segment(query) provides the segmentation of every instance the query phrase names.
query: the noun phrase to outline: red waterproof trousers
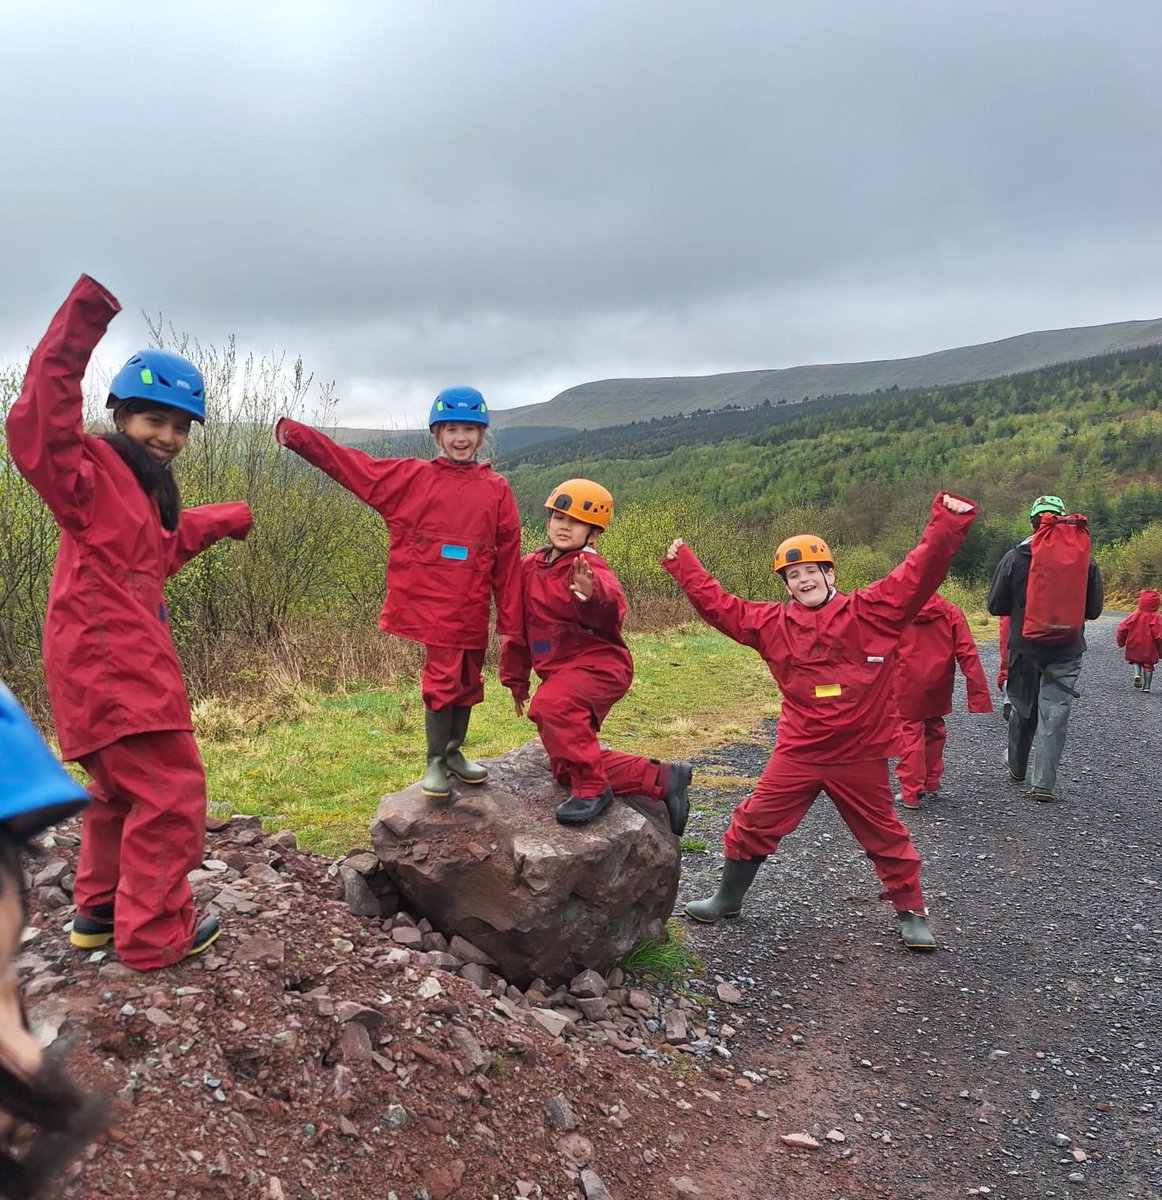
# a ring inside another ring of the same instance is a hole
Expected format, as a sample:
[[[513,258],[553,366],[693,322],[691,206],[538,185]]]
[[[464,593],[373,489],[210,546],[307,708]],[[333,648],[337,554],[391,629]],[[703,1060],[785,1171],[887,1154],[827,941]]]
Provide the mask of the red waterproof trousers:
[[[138,971],[164,967],[182,960],[189,953],[196,921],[189,875],[203,860],[206,804],[205,771],[192,733],[181,730],[130,735],[81,758],[80,763],[92,778],[92,802],[84,812],[74,894],[79,913],[92,916],[96,907],[114,903],[114,944],[122,963]]]
[[[775,748],[751,794],[735,808],[724,836],[724,857],[737,860],[773,854],[781,839],[796,828],[822,790],[826,793],[870,859],[883,886],[880,898],[889,900],[897,910],[926,911],[919,880],[920,860],[909,832],[894,810],[886,759],[830,764],[806,762]]]
[[[626,680],[584,668],[560,667],[539,684],[529,705],[528,716],[533,720],[549,758],[552,775],[578,798],[594,798],[610,787],[615,795],[643,795],[659,801],[663,798],[662,773],[659,761],[601,747],[596,734],[611,708],[627,690]]]
[[[421,694],[425,708],[439,710],[451,707],[471,707],[482,702],[484,694],[483,669],[486,650],[452,648],[425,644],[425,659],[421,680]]]
[[[916,720],[900,719],[900,756],[896,771],[902,794],[912,799],[921,792],[933,792],[939,788],[944,768],[943,751],[946,740],[946,728],[943,716]]]

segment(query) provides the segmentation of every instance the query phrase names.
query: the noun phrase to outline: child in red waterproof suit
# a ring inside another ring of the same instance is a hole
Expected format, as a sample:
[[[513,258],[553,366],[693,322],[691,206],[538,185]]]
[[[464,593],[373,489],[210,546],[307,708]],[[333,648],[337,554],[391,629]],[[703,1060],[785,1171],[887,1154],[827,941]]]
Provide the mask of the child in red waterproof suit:
[[[460,751],[469,727],[471,708],[483,699],[483,667],[489,632],[490,600],[495,595],[499,634],[519,634],[521,626],[519,581],[520,523],[514,498],[506,480],[477,458],[489,421],[486,403],[476,388],[459,386],[441,390],[429,413],[429,429],[438,454],[431,461],[417,458],[383,459],[338,444],[315,429],[283,417],[276,425],[275,439],[316,466],[377,511],[390,529],[386,594],[379,620],[380,629],[424,644],[425,658],[420,688],[425,709],[426,768],[420,782],[423,793],[439,799],[450,796],[449,775],[471,785],[487,780],[486,768]]]
[[[783,694],[775,748],[752,793],[735,808],[724,836],[724,868],[716,896],[685,905],[686,914],[703,923],[737,915],[762,862],[799,823],[821,791],[825,791],[871,860],[884,887],[882,894],[896,909],[901,938],[909,949],[935,949],[920,883],[920,860],[908,831],[893,808],[887,761],[898,746],[898,722],[892,697],[892,655],[905,628],[940,583],[975,514],[972,503],[943,492],[935,500],[921,540],[900,565],[881,580],[847,594],[836,591],[833,555],[822,538],[804,534],[781,542],[772,564],[791,594],[788,603],[748,601],[725,592],[679,537],[671,544],[663,561],[705,621],[761,654]]]
[[[1115,632],[1116,645],[1124,648],[1126,661],[1135,667],[1133,686],[1147,693],[1151,692],[1153,674],[1157,663],[1162,656],[1162,617],[1159,613],[1159,591],[1144,588],[1139,595],[1137,610],[1119,622]]]
[[[969,712],[988,713],[993,711],[987,680],[964,613],[954,604],[937,593],[927,600],[903,634],[897,648],[894,681],[896,700],[901,722],[899,760],[896,771],[901,790],[899,798],[904,808],[919,809],[924,797],[938,791],[944,767],[942,754],[946,738],[944,716],[951,712],[955,669],[958,664],[965,678]]]
[[[525,556],[521,564],[524,628],[520,636],[504,639],[500,662],[500,681],[512,691],[517,715],[522,715],[530,693],[530,672],[534,668],[541,681],[527,709],[549,757],[553,776],[572,793],[555,811],[558,822],[578,825],[592,820],[610,804],[614,795],[642,795],[665,803],[672,831],[680,836],[686,825],[691,766],[683,762],[664,762],[600,747],[597,734],[613,705],[629,690],[633,674],[632,658],[620,632],[627,605],[616,576],[592,544],[608,526],[612,513],[612,497],[604,487],[586,479],[571,479],[558,486],[546,500],[548,545]]]
[[[78,761],[92,778],[92,802],[85,811],[74,892],[78,911],[70,937],[74,945],[87,949],[113,942],[122,962],[138,971],[164,967],[205,949],[220,933],[215,916],[196,917],[187,874],[201,863],[206,801],[204,768],[194,739],[188,698],[168,624],[163,584],[188,561],[223,537],[245,538],[253,518],[245,503],[214,504],[183,510],[170,467],[184,446],[193,421],[205,421],[202,375],[186,359],[166,351],[144,350],[133,356],[113,379],[108,400],[117,432],[104,438],[82,430],[82,377],[92,352],[120,305],[99,283],[82,275],[31,356],[22,390],[6,419],[10,453],[23,477],[40,493],[62,529],[43,634],[44,671],[63,758]]]

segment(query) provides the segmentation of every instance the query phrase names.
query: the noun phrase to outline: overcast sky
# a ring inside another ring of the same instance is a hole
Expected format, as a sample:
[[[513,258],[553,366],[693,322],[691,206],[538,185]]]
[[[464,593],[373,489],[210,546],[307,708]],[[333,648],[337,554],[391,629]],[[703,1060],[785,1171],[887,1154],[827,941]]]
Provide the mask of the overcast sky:
[[[113,368],[147,338],[143,309],[212,344],[234,333],[241,349],[301,356],[317,378],[335,380],[341,424],[386,427],[423,421],[434,392],[448,383],[475,383],[497,408],[547,400],[570,385],[613,376],[683,375],[911,355],[1043,329],[1162,316],[1162,5],[1156,0],[352,0],[307,2],[4,0],[0,20],[0,362],[22,359],[81,270],[101,279],[125,307],[98,354]]]

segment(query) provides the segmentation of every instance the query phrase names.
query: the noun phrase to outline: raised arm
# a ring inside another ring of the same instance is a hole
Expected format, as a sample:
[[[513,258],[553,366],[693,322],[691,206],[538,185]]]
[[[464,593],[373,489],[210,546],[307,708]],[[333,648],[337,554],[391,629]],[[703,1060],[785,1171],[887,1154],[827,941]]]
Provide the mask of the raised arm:
[[[182,511],[175,536],[168,541],[167,576],[175,574],[190,560],[225,536],[243,541],[253,525],[253,516],[248,504],[241,502],[228,502],[194,507]]]
[[[942,491],[933,501],[929,518],[919,542],[900,564],[885,576],[861,591],[866,613],[874,613],[888,629],[903,629],[932,595],[946,576],[951,558],[964,539],[976,512],[973,503]]]
[[[759,615],[772,609],[772,605],[746,601],[725,591],[718,582],[711,576],[688,546],[679,537],[671,544],[662,561],[662,565],[677,581],[702,619],[739,643],[759,650],[761,638]]]
[[[120,306],[114,296],[92,278],[82,274],[59,309],[30,358],[22,389],[7,416],[7,433],[10,453],[22,476],[37,490],[63,528],[80,529],[88,522],[87,506],[92,493],[91,467],[85,456],[82,422],[82,380],[92,353]]]
[[[340,445],[314,428],[285,417],[276,422],[274,434],[277,441],[329,475],[335,481],[381,513],[387,520],[413,478],[419,462],[414,459],[380,459],[354,448]]]

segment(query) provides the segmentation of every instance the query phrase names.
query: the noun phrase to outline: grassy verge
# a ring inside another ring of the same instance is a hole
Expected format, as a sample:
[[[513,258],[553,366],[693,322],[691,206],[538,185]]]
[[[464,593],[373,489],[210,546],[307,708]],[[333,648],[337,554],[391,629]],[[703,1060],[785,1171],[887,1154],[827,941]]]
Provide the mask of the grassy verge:
[[[275,719],[255,718],[217,703],[196,712],[197,731],[207,768],[212,813],[244,812],[261,816],[270,828],[292,828],[306,848],[333,855],[368,843],[367,829],[381,796],[415,782],[423,767],[423,710],[415,677],[400,677],[392,687],[333,696],[298,690],[276,709]],[[602,739],[619,748],[664,759],[688,757],[701,749],[738,739],[777,710],[777,691],[759,656],[699,623],[692,623],[666,633],[640,633],[629,638],[635,661],[635,682],[628,695],[616,706],[603,728]],[[515,717],[509,695],[490,677],[484,703],[475,709],[466,749],[473,756],[492,756],[536,736],[532,722]]]

